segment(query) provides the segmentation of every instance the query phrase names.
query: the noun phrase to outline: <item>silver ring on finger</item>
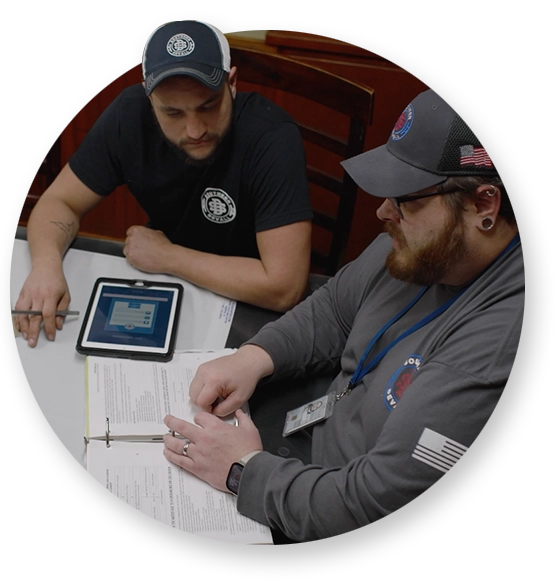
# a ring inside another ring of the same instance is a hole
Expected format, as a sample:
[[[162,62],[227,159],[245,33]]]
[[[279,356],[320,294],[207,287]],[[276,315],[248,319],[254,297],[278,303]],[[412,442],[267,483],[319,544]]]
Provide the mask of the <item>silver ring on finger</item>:
[[[183,447],[182,454],[185,456],[189,455],[187,453],[189,447],[191,443],[191,441],[187,440],[184,445]]]

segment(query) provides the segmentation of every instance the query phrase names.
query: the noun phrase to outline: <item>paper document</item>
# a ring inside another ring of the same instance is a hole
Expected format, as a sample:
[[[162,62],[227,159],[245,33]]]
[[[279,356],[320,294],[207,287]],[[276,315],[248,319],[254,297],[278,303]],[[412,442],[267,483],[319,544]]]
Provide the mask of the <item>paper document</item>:
[[[269,528],[241,515],[236,508],[236,499],[230,494],[220,492],[166,460],[162,454],[163,444],[147,443],[112,442],[108,449],[103,441],[91,441],[88,446],[87,457],[88,471],[111,492],[130,505],[157,520],[186,532],[219,540],[248,544],[273,544]]]
[[[221,540],[254,544],[273,544],[270,529],[240,514],[236,508],[236,498],[231,494],[219,491],[166,460],[163,454],[164,445],[161,441],[168,429],[162,420],[168,413],[192,423],[198,409],[189,400],[189,386],[200,364],[215,358],[232,354],[233,348],[218,351],[177,353],[171,362],[153,362],[91,356],[87,358],[87,446],[86,461],[87,469],[101,484],[128,504],[162,522],[184,531]]]
[[[198,410],[189,400],[189,387],[199,365],[212,359],[234,353],[233,348],[214,351],[176,353],[171,362],[153,362],[101,357],[87,357],[87,438],[98,437],[105,435],[108,419],[110,435],[118,436],[164,435],[168,430],[163,421],[164,417],[169,414],[190,421]]]

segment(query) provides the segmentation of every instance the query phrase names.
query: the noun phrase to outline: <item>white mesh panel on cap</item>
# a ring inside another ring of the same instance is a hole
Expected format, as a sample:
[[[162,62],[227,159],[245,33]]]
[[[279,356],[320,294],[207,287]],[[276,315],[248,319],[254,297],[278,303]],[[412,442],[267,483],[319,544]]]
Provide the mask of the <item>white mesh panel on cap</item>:
[[[211,29],[214,33],[220,45],[223,58],[223,68],[226,72],[230,72],[231,60],[229,46],[229,44],[224,34],[215,27],[210,24],[203,22],[204,25]]]

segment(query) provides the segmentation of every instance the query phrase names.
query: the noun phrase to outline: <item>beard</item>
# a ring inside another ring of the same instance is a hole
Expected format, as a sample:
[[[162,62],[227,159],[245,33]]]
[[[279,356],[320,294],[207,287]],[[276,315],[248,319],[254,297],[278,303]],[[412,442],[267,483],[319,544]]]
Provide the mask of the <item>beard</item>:
[[[185,140],[180,141],[177,145],[172,143],[173,147],[185,163],[191,166],[198,167],[205,167],[213,165],[219,159],[229,143],[232,130],[232,117],[222,134],[210,134],[206,137],[214,141],[214,145],[209,154],[202,158],[197,158],[190,155],[186,149],[187,145],[187,141]]]
[[[400,228],[396,224],[388,222],[385,226],[386,232],[398,241],[399,249],[393,248],[388,255],[386,261],[387,270],[391,276],[402,281],[422,286],[429,286],[440,283],[451,270],[468,253],[467,245],[464,237],[463,222],[461,215],[452,215],[444,229],[431,240],[416,247],[411,248]]]
[[[235,103],[230,92],[230,98],[232,98],[232,111],[227,125],[221,134],[213,133],[207,135],[206,138],[214,141],[213,149],[207,155],[202,158],[198,158],[190,155],[185,148],[188,146],[187,139],[181,140],[177,143],[169,139],[164,133],[153,109],[151,107],[152,116],[156,127],[160,135],[169,147],[182,162],[193,167],[207,167],[213,165],[221,156],[226,149],[231,140],[235,107]],[[228,92],[230,90],[228,85]]]

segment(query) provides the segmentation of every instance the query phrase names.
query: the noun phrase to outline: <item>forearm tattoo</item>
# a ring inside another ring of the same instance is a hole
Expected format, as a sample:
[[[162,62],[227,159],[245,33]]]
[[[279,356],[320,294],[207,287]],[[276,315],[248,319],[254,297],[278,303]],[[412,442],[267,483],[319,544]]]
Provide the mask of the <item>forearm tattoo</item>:
[[[74,230],[74,222],[70,223],[64,223],[56,221],[51,221],[56,227],[64,233],[65,237],[64,245],[66,249],[73,239],[74,235],[75,235]]]

